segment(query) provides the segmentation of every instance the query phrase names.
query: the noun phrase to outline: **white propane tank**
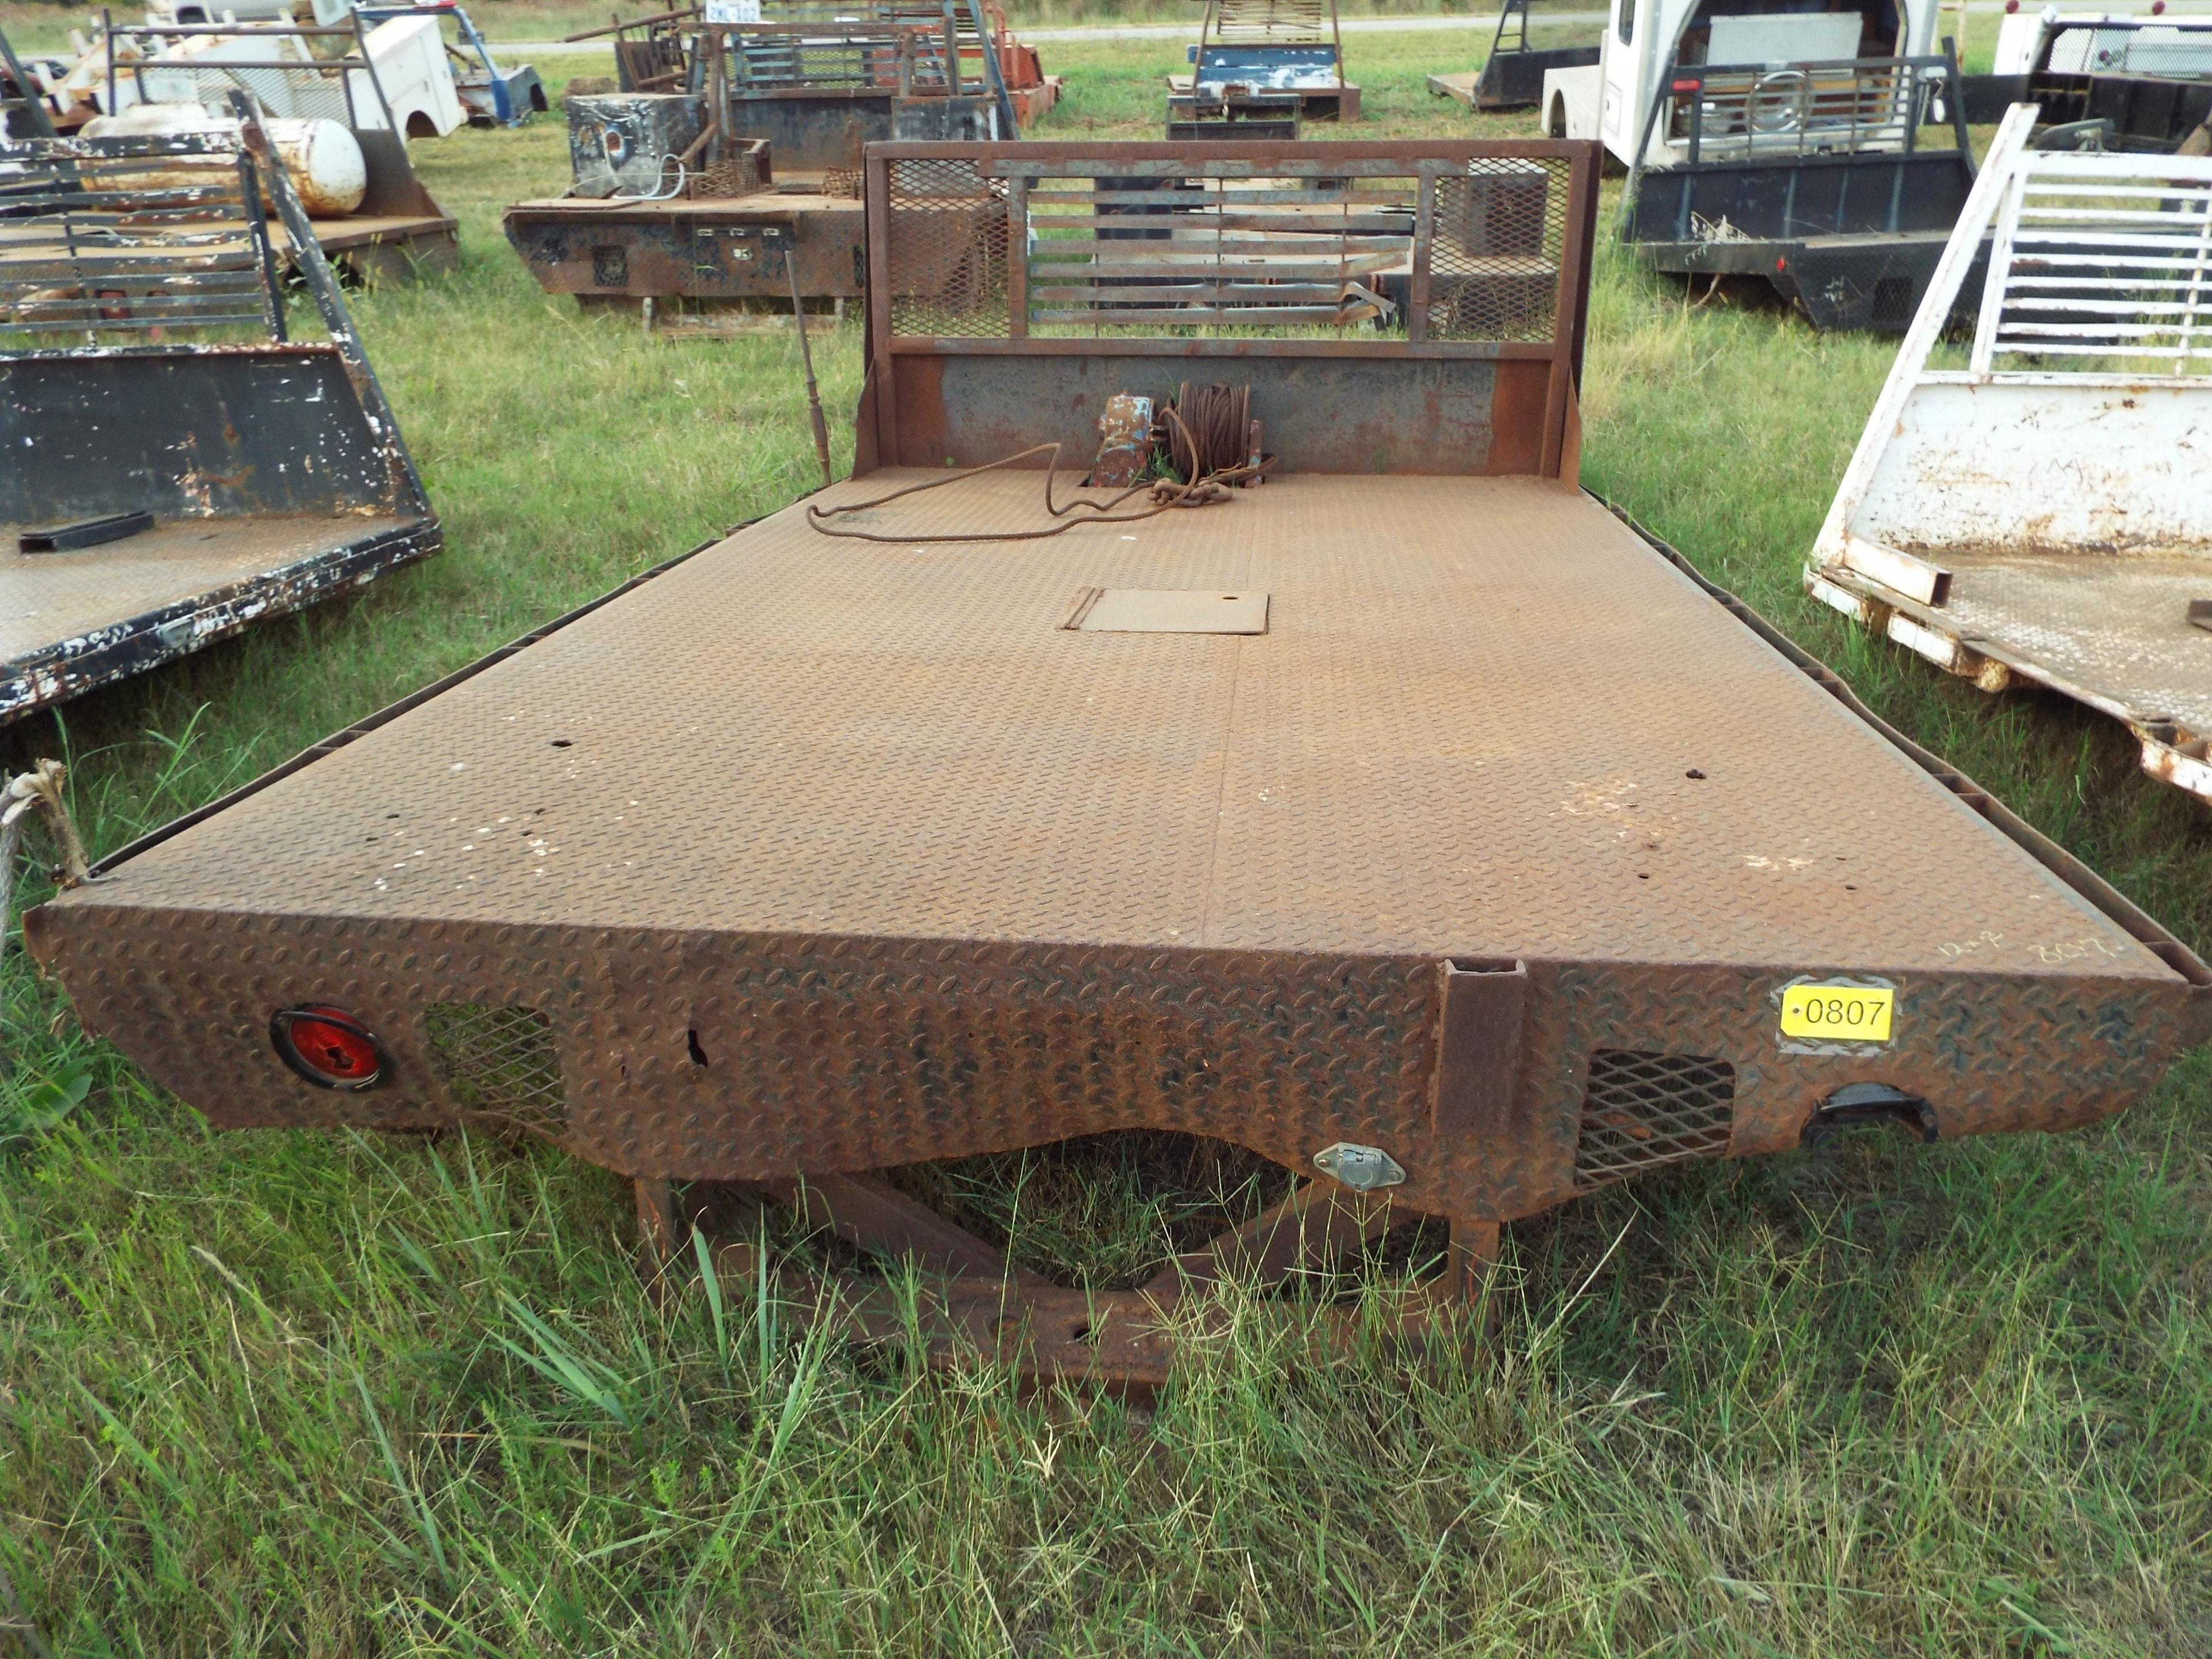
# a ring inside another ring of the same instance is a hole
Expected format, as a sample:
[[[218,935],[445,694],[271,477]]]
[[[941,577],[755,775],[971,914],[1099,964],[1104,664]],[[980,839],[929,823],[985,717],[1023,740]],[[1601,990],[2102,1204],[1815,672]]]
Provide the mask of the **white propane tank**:
[[[269,118],[262,123],[310,218],[341,219],[358,209],[367,195],[366,160],[354,135],[341,124],[321,118]],[[147,103],[132,106],[119,115],[96,117],[84,125],[81,135],[88,138],[210,131],[234,138],[240,130],[236,120],[210,117],[199,104]],[[189,177],[190,164],[179,161],[179,177]]]

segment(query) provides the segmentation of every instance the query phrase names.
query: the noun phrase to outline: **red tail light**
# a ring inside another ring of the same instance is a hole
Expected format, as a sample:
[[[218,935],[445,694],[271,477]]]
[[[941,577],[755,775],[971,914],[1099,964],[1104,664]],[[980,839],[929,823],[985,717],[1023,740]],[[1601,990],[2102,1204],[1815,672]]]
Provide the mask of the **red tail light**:
[[[378,1084],[386,1068],[383,1051],[374,1035],[353,1017],[334,1007],[311,1005],[277,1012],[270,1021],[271,1041],[281,1058],[298,1074],[319,1086],[349,1091],[364,1091]]]

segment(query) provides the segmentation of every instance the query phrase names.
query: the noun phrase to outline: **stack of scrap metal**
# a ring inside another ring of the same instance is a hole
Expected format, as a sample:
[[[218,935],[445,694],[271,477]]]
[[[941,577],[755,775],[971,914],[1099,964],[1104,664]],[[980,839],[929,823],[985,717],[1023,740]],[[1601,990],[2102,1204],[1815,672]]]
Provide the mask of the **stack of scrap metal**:
[[[2054,689],[2127,724],[2151,773],[2212,800],[2212,158],[2041,152],[2027,144],[2035,106],[2021,104],[2007,115],[1837,495],[1806,573],[1814,595],[1954,673],[1994,692],[2023,682]],[[1929,359],[1985,237],[1995,246],[1965,368],[1936,368]]]
[[[1247,139],[1295,137],[1302,118],[1354,121],[1359,118],[1359,88],[1345,81],[1336,0],[1209,0],[1198,42],[1188,50],[1194,71],[1188,76],[1170,76],[1166,137],[1172,142],[1223,137]]]
[[[441,546],[441,532],[276,148],[240,94],[229,130],[122,137],[35,139],[0,145],[0,444],[10,459],[0,473],[0,717],[12,718],[206,645],[247,624],[353,588]],[[298,339],[282,284],[280,229],[288,234],[322,337]]]
[[[1014,132],[1014,106],[1000,70],[995,40],[968,3],[928,9],[886,3],[864,8],[794,5],[761,22],[695,21],[696,13],[664,14],[621,27],[617,64],[635,89],[568,96],[573,185],[564,198],[516,204],[503,216],[507,237],[548,292],[574,294],[586,305],[635,302],[665,319],[671,301],[712,307],[732,301],[776,304],[858,298],[863,280],[864,214],[858,185],[864,145],[889,139],[988,139]]]

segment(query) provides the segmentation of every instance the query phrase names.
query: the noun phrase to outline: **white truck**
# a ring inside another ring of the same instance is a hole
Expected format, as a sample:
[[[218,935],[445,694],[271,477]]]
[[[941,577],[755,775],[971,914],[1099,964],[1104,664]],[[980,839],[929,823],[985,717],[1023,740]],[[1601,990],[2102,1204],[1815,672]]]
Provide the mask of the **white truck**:
[[[1805,65],[1856,59],[1918,57],[1931,52],[1937,7],[1935,0],[1823,0],[1820,9],[1807,10],[1779,0],[1612,0],[1597,64],[1552,70],[1544,76],[1541,110],[1549,137],[1598,140],[1621,167],[1636,166],[1638,143],[1650,127],[1646,166],[1664,166],[1683,160],[1688,141],[1678,111],[1669,109],[1655,123],[1649,118],[1662,79],[1676,64],[1758,70],[1778,93],[1805,83]]]

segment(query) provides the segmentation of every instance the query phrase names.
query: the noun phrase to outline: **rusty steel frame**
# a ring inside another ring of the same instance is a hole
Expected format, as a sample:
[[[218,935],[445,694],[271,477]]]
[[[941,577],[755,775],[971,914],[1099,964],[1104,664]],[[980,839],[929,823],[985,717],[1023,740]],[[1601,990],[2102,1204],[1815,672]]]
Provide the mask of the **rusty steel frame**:
[[[26,934],[86,1021],[222,1126],[521,1127],[631,1178],[650,1258],[680,1258],[692,1224],[735,1235],[718,1269],[842,1317],[864,1339],[1001,1355],[1035,1376],[1156,1387],[1224,1279],[1279,1291],[1415,1218],[1445,1224],[1442,1272],[1403,1302],[1407,1326],[1477,1301],[1500,1226],[1646,1167],[1787,1150],[1809,1133],[1885,1111],[1943,1135],[2069,1127],[2126,1109],[2212,1024],[2212,970],[2101,879],[1860,706],[1847,688],[1740,603],[1573,488],[1573,381],[1588,275],[1595,147],[1547,146],[1577,180],[1554,338],[1483,353],[1467,342],[1306,338],[954,340],[894,337],[881,296],[899,279],[881,164],[940,148],[872,153],[871,381],[860,418],[879,453],[962,428],[945,362],[1139,363],[1187,375],[1194,357],[1265,387],[1348,362],[1442,391],[1522,363],[1538,395],[1498,404],[1498,424],[1552,434],[1378,477],[1306,441],[1265,487],[1145,526],[1146,546],[1098,533],[1024,547],[869,550],[812,536],[796,507],[700,550],[318,746],[272,775],[102,860],[95,881],[31,913]],[[1127,1127],[1213,1136],[1305,1175],[1304,1184],[1132,1290],[1087,1292],[1047,1283],[901,1188],[896,1168]],[[1071,633],[1058,628],[1069,585],[1113,566],[1155,586],[1218,586],[1231,558],[1276,595],[1267,635],[1240,640]],[[379,1036],[388,1075],[366,1092],[315,1089],[271,1047],[276,1013],[338,1005]],[[1784,992],[1809,977],[1890,988],[1897,1029],[1858,1048],[1776,1035]],[[771,1262],[747,1238],[764,1203],[864,1251],[909,1262],[917,1290]],[[661,705],[698,719],[672,750],[604,695],[605,665],[651,653]],[[1035,478],[1003,471],[927,497],[941,526],[1032,496]],[[1656,753],[1641,819],[1601,769]],[[1209,769],[1288,744],[1235,790]],[[479,888],[465,875],[479,836],[507,838]],[[1241,159],[1262,178],[1295,159],[1273,147]],[[825,490],[831,503],[882,493],[872,479]],[[1350,1187],[1348,1145],[1383,1184]],[[1531,148],[1465,146],[1462,164]]]

